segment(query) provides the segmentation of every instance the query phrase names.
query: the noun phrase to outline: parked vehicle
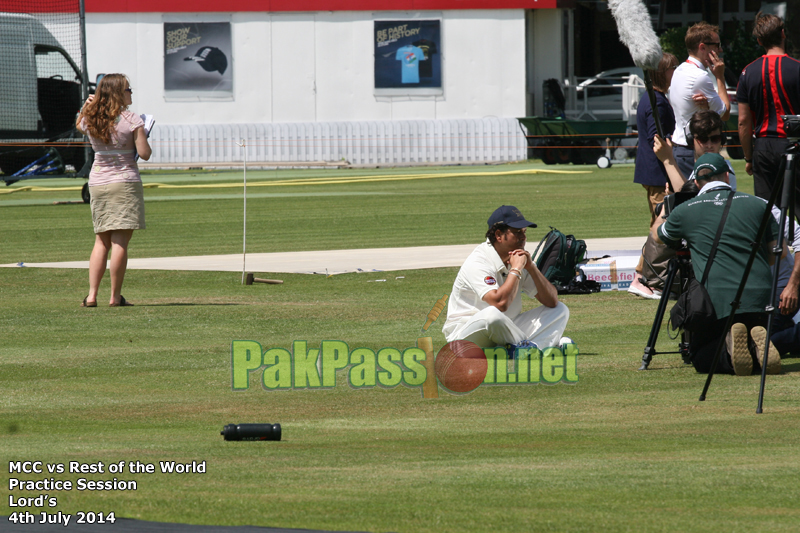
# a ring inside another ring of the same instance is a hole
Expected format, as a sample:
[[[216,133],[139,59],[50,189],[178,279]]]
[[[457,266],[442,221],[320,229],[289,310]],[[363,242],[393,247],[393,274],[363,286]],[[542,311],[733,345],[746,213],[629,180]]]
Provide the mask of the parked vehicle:
[[[577,104],[565,110],[566,117],[527,117],[518,119],[529,143],[529,158],[541,159],[547,164],[596,164],[601,168],[607,168],[614,162],[634,162],[637,148],[636,121],[636,109],[640,98],[646,97],[644,93],[643,71],[636,66],[607,70],[578,84],[574,89],[577,94]],[[726,70],[726,88],[732,104],[731,116],[727,123],[728,140],[727,151],[731,158],[738,159],[742,157],[737,128],[738,110],[735,93],[737,80],[735,74]],[[545,83],[550,94],[560,90],[556,80],[549,80]],[[570,90],[569,83],[564,84],[568,96]]]
[[[631,75],[635,75],[642,79],[644,75],[642,69],[635,66],[626,67],[607,70],[599,73],[595,76],[585,80],[578,84],[575,89],[577,102],[576,109],[579,114],[586,111],[596,115],[598,119],[615,120],[623,119],[623,84],[629,81]]]
[[[630,76],[634,75],[643,80],[644,74],[641,68],[634,66],[628,66],[604,71],[579,83],[575,89],[577,102],[576,109],[569,114],[582,118],[588,113],[600,120],[612,120],[625,118],[623,111],[623,92],[625,84],[630,80]],[[731,104],[731,115],[727,123],[729,140],[728,152],[731,158],[738,159],[742,157],[737,128],[738,116],[738,104],[736,98],[737,76],[727,67],[725,74],[726,88]],[[639,97],[643,94],[644,90],[640,89]]]
[[[83,101],[82,73],[76,63],[44,25],[32,15],[13,13],[0,13],[0,47],[3,51],[4,68],[0,76],[0,178],[8,185],[20,180],[60,175],[78,176],[87,164],[87,151],[83,143],[84,139],[75,128],[75,120]]]

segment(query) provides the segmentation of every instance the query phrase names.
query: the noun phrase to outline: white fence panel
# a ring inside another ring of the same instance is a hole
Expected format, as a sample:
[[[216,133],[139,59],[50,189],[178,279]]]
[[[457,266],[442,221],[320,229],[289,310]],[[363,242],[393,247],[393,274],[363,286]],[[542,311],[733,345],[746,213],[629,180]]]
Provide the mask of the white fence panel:
[[[154,163],[180,163],[191,164],[241,162],[245,153],[236,145],[243,140],[248,144],[248,160],[255,162],[313,162],[346,160],[352,164],[374,165],[516,161],[526,158],[527,144],[516,119],[488,117],[481,119],[338,122],[186,125],[157,125],[151,135]]]

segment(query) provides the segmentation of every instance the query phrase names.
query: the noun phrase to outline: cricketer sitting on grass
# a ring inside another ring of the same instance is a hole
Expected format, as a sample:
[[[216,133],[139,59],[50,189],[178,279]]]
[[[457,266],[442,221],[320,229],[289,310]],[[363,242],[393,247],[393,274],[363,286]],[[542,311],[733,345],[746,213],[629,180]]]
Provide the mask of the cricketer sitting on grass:
[[[527,346],[534,344],[541,349],[559,345],[569,318],[569,309],[558,300],[557,290],[541,273],[525,248],[527,228],[537,226],[524,218],[520,211],[512,206],[501,206],[489,217],[486,241],[478,246],[465,261],[456,278],[448,304],[448,316],[442,329],[447,341],[466,340],[484,348],[504,345]],[[536,298],[542,305],[522,314],[521,294],[523,290],[531,298]]]

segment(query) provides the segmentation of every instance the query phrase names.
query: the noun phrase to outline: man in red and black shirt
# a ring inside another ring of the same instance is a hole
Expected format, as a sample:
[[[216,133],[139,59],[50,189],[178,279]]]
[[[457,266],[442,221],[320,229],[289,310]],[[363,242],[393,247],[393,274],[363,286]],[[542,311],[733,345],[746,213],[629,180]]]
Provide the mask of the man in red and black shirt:
[[[739,110],[738,128],[746,163],[746,172],[754,177],[754,191],[756,196],[768,199],[778,175],[782,157],[788,145],[782,115],[800,114],[800,62],[786,55],[784,24],[779,17],[772,15],[761,15],[756,18],[753,33],[759,44],[765,48],[766,54],[744,68],[739,81],[737,91]],[[796,213],[800,216],[800,195],[797,195]]]

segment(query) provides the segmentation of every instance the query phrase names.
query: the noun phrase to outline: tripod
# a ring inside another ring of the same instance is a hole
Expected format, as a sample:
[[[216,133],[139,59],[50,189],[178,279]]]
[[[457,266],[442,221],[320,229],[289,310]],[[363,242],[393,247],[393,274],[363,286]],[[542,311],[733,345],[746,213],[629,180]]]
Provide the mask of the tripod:
[[[777,243],[773,250],[775,258],[775,273],[772,282],[769,304],[766,309],[768,316],[766,340],[764,350],[757,410],[757,414],[762,413],[763,401],[770,342],[776,313],[778,312],[776,304],[778,275],[785,237],[787,208],[790,213],[790,233],[793,234],[794,216],[794,194],[795,190],[794,161],[795,157],[800,151],[800,142],[794,140],[789,146],[783,156],[783,161],[781,165],[783,172],[779,172],[766,209],[762,218],[757,235],[746,265],[743,276],[734,299],[731,303],[731,312],[728,317],[724,331],[729,331],[734,322],[736,310],[739,306],[741,297],[759,247],[757,243],[762,242],[768,226],[772,208],[778,196],[778,191],[782,190],[780,205],[780,212],[779,231]],[[704,401],[719,360],[725,340],[724,334],[719,340],[712,364],[699,401]],[[782,117],[786,120],[791,117]]]
[[[651,330],[649,338],[642,357],[642,364],[639,370],[647,370],[653,356],[657,354],[655,347],[668,302],[675,276],[679,271],[681,282],[681,292],[690,279],[694,277],[689,249],[682,245],[674,257],[669,260],[666,279],[655,318]],[[684,363],[689,364],[689,333],[684,331],[681,335],[681,341],[678,345],[680,351],[666,352],[660,352],[667,354],[680,353]]]

